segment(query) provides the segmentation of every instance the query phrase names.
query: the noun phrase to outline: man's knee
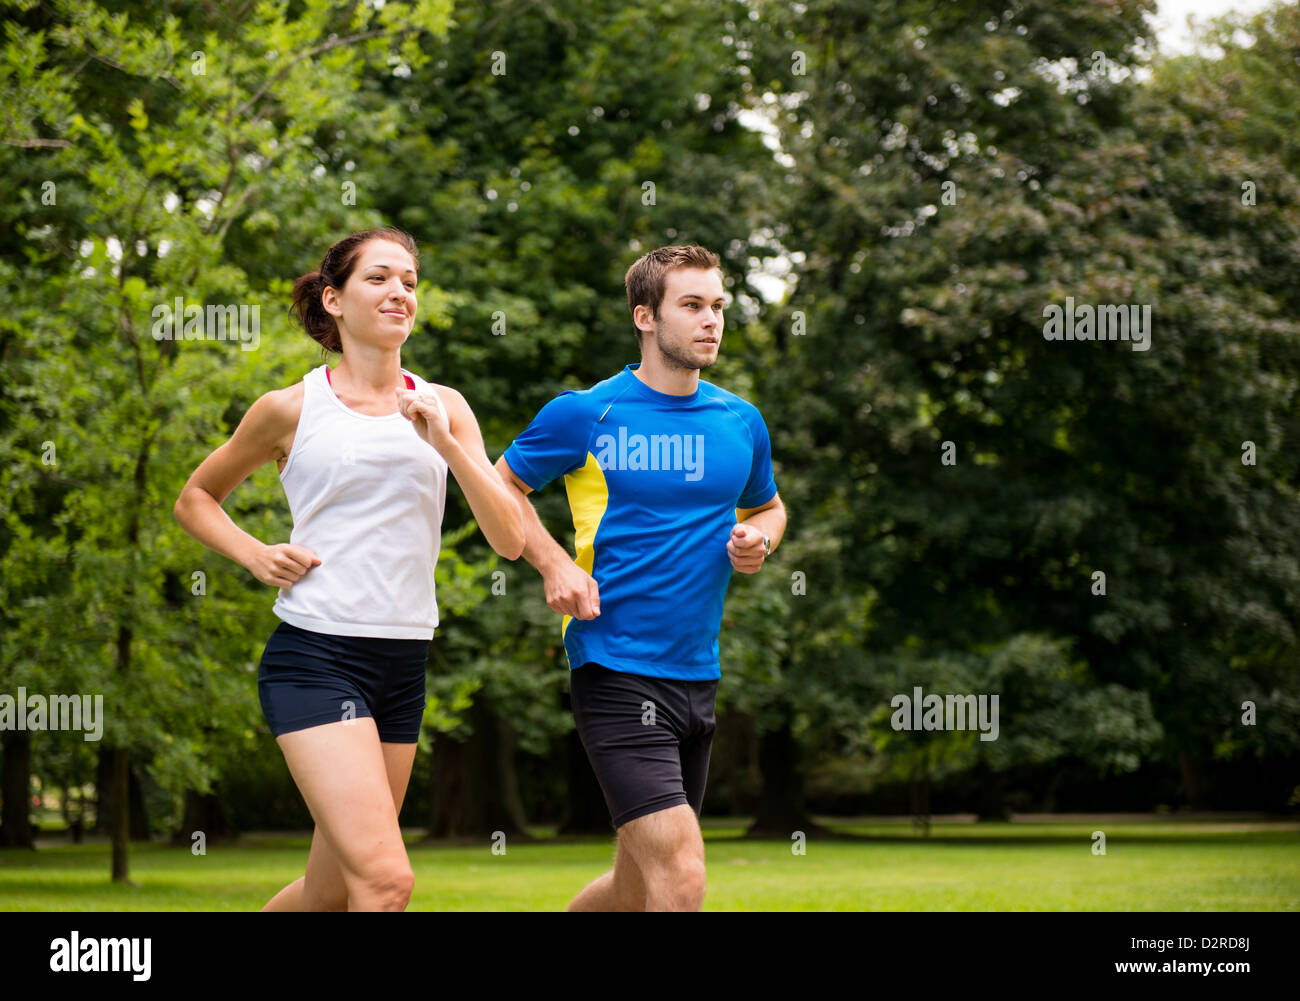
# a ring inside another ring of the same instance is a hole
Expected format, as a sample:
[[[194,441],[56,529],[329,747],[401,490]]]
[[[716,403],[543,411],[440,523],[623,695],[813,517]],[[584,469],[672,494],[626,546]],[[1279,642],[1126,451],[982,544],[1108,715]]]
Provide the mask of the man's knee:
[[[669,862],[667,868],[668,876],[677,896],[684,902],[694,902],[695,907],[702,900],[705,892],[707,879],[704,862],[693,849],[685,849],[675,854]]]
[[[684,833],[681,837],[656,845],[643,852],[637,863],[640,889],[645,898],[668,898],[658,901],[675,909],[694,909],[700,907],[706,888],[706,868],[698,840]]]
[[[645,907],[654,910],[691,911],[701,909],[706,887],[706,874],[704,862],[693,848],[684,848],[678,851],[662,855],[649,862],[642,868],[645,884]]]
[[[611,888],[620,908],[627,910],[644,910],[646,899],[646,886],[640,870],[630,854],[625,849],[620,849],[616,857],[614,868],[611,877]]]

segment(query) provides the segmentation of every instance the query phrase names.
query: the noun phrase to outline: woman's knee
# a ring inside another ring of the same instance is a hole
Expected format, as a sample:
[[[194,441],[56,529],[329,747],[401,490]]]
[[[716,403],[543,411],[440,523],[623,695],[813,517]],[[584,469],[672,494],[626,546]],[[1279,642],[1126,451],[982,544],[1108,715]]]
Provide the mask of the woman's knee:
[[[321,881],[307,877],[303,884],[303,901],[307,908],[313,911],[342,912],[348,909],[348,891],[346,883],[329,883],[323,886]]]
[[[408,859],[402,858],[378,860],[347,880],[348,896],[352,902],[368,909],[385,910],[403,910],[409,902],[414,884],[414,875]]]

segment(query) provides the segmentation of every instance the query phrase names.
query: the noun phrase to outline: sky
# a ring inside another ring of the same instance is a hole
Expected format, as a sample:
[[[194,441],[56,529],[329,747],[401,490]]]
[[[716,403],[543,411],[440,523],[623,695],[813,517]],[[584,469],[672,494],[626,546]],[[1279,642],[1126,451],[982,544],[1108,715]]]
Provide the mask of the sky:
[[[1162,53],[1170,55],[1191,53],[1190,37],[1185,26],[1186,18],[1190,13],[1199,23],[1232,11],[1249,16],[1270,5],[1268,0],[1158,0],[1158,14],[1152,19],[1157,26],[1157,33]]]

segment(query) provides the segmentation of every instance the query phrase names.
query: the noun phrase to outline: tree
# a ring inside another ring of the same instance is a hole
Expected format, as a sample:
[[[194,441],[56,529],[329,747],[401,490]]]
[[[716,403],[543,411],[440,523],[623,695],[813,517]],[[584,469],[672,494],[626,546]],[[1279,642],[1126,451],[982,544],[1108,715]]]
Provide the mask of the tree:
[[[1134,741],[1108,748],[1077,728],[1053,753],[1088,757],[1100,767],[1133,768],[1157,752],[1165,762],[1206,750],[1211,719],[1221,727],[1237,692],[1277,677],[1279,658],[1293,657],[1294,463],[1278,449],[1278,415],[1294,412],[1294,327],[1273,287],[1294,271],[1294,183],[1262,163],[1276,197],[1268,213],[1241,215],[1239,172],[1216,124],[1233,114],[1220,105],[1208,121],[1145,99],[1132,77],[1143,7],[1031,5],[990,13],[977,4],[891,6],[874,10],[826,1],[795,14],[767,4],[751,33],[756,69],[789,170],[776,236],[795,262],[796,283],[772,342],[775,364],[761,391],[797,417],[773,439],[787,460],[791,512],[816,511],[815,533],[834,536],[803,556],[798,529],[789,549],[822,600],[799,603],[780,684],[768,692],[793,726],[835,733],[835,716],[879,710],[880,664],[912,659],[931,681],[942,664],[977,656],[987,669],[1022,636],[1067,639],[1084,666],[1074,701],[1091,725],[1126,718]],[[1044,339],[1044,310],[1069,298],[1078,303],[1147,303],[1158,320],[1149,354],[1128,343],[1059,343]],[[1028,689],[1016,728],[1031,733],[1054,713],[1052,689]],[[1241,442],[1258,435],[1270,441],[1268,475],[1243,474]],[[1267,583],[1257,580],[1262,553],[1273,553]]]
[[[5,362],[4,476],[18,491],[6,514],[6,585],[25,600],[6,638],[5,678],[38,676],[63,690],[102,693],[113,774],[113,879],[128,879],[127,780],[131,755],[145,757],[152,777],[180,798],[186,788],[207,792],[221,748],[232,754],[252,741],[254,658],[271,625],[265,587],[186,538],[171,516],[172,501],[202,455],[228,436],[243,409],[263,390],[289,383],[309,360],[308,340],[288,327],[285,259],[231,236],[264,232],[267,217],[287,219],[277,243],[299,253],[378,220],[324,195],[312,174],[327,159],[322,140],[353,121],[363,74],[419,65],[419,35],[443,30],[449,9],[445,0],[384,4],[306,2],[293,9],[246,4],[232,16],[195,7],[176,17],[161,3],[120,13],[86,0],[60,0],[44,7],[11,3],[0,87],[8,100],[3,149],[5,175],[21,178],[25,209],[5,250],[6,276],[20,292],[0,323]],[[288,535],[274,475],[262,469],[232,503],[243,527],[262,538]],[[396,127],[392,115],[366,124],[380,134]],[[174,328],[166,322],[177,298],[183,299]]]

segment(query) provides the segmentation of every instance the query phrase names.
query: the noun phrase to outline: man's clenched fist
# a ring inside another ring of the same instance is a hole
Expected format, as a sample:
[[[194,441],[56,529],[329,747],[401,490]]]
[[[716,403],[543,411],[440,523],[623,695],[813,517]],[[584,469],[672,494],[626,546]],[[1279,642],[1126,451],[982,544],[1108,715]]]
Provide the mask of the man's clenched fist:
[[[600,615],[598,586],[595,580],[571,560],[557,560],[553,567],[549,567],[543,575],[545,597],[548,605],[553,611],[582,620],[592,620]]]
[[[766,552],[763,540],[763,533],[752,526],[737,523],[733,528],[727,546],[727,551],[734,569],[743,573],[755,573],[759,571],[766,557]]]

